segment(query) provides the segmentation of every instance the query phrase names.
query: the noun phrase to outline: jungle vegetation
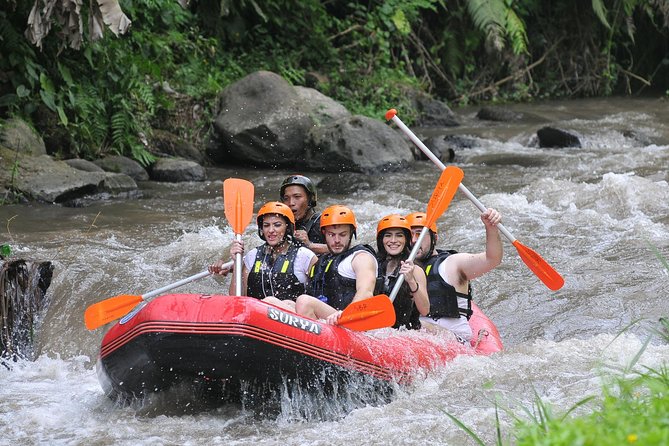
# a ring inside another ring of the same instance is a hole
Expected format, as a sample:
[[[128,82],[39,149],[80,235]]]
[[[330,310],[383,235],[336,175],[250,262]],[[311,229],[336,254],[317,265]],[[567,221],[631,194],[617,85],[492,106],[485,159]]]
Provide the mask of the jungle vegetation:
[[[314,86],[355,112],[380,119],[389,105],[403,106],[409,89],[424,91],[452,105],[486,102],[528,101],[547,98],[645,94],[666,95],[669,88],[669,0],[364,0],[0,0],[0,120],[17,115],[29,121],[45,136],[49,152],[54,156],[93,158],[113,153],[128,155],[147,165],[153,159],[146,143],[155,129],[168,129],[197,143],[202,141],[215,110],[217,94],[229,84],[258,69],[274,71],[296,85]]]

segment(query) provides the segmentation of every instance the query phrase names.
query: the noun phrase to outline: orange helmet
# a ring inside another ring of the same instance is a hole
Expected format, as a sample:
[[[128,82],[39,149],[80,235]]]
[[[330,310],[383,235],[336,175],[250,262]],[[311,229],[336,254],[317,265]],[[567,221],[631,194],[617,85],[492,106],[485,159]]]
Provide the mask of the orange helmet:
[[[357,225],[354,213],[350,208],[342,205],[335,205],[327,207],[322,213],[320,220],[320,226],[321,230],[327,226],[333,225],[348,224],[353,226],[353,231],[352,235],[356,236]]]
[[[292,235],[294,231],[295,221],[294,215],[291,209],[286,205],[280,202],[269,202],[263,205],[258,212],[256,221],[257,223],[259,235],[262,240],[265,240],[262,230],[263,219],[265,215],[276,214],[283,216],[286,220],[288,227],[286,233],[288,235]]]
[[[424,227],[427,220],[427,215],[423,212],[415,212],[405,216],[411,228],[413,226],[419,226]],[[434,222],[428,227],[432,232],[436,234],[437,230],[436,222]]]
[[[377,226],[377,236],[384,230],[390,228],[407,229],[410,233],[411,229],[411,226],[405,217],[398,214],[391,214],[382,218],[379,222]]]
[[[405,259],[409,256],[412,238],[411,235],[411,226],[405,217],[397,214],[392,214],[382,218],[377,225],[377,251],[380,259],[385,259],[387,255],[386,249],[383,244],[383,231],[387,229],[394,228],[401,229],[404,234],[405,240],[404,247],[400,256]]]

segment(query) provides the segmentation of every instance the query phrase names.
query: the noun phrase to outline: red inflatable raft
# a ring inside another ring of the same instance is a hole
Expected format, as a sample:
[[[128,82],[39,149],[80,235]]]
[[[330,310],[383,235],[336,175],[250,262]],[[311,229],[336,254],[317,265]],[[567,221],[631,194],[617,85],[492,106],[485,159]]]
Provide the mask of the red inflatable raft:
[[[252,298],[217,295],[172,294],[159,297],[139,306],[112,327],[103,338],[98,363],[98,376],[107,396],[128,400],[167,390],[180,383],[192,384],[217,399],[238,399],[258,388],[272,389],[290,382],[299,383],[302,389],[326,389],[324,394],[352,386],[367,386],[375,394],[389,395],[396,386],[411,383],[417,376],[441,366],[461,354],[489,354],[502,350],[501,340],[495,325],[473,304],[474,313],[470,321],[474,335],[471,347],[437,336],[420,333],[385,329],[366,332],[354,331],[305,318]]]

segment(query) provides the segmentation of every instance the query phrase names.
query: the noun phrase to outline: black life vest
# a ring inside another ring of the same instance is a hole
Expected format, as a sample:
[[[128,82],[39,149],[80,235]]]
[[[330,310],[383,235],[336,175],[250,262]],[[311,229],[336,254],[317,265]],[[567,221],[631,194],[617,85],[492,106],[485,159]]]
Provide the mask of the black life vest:
[[[408,285],[405,280],[401,286],[393,302],[396,316],[396,321],[392,328],[405,327],[409,329],[421,329],[420,319],[419,321],[420,314],[412,298]],[[379,263],[379,280],[377,280],[377,285],[380,281],[380,287],[379,291],[389,296],[392,291],[399,276],[399,265],[391,275],[385,276],[387,264],[387,259]]]
[[[427,259],[425,269],[427,280],[427,287],[430,304],[430,312],[427,317],[438,318],[443,317],[458,318],[462,315],[469,320],[472,314],[471,303],[472,299],[471,284],[469,286],[467,295],[456,291],[454,287],[446,282],[439,273],[439,266],[449,255],[457,253],[457,251],[451,250],[446,251],[442,250],[437,250],[437,254]],[[458,298],[464,298],[467,302],[466,308],[459,307]]]
[[[304,219],[296,222],[296,229],[300,230],[304,230],[307,232],[307,236],[310,242],[315,243],[324,244],[325,240],[324,236],[320,228],[320,223],[321,213],[313,213],[308,219]]]
[[[357,245],[337,255],[330,253],[321,255],[317,263],[311,268],[308,290],[308,294],[316,297],[324,301],[337,310],[342,310],[351,303],[356,292],[356,280],[345,277],[338,273],[338,266],[344,259],[352,255],[357,251],[364,250],[376,257],[374,249],[368,245]]]
[[[304,284],[300,282],[294,272],[294,266],[299,247],[291,243],[286,253],[278,255],[272,264],[272,256],[268,251],[268,245],[264,244],[258,247],[253,266],[249,272],[247,282],[247,296],[254,297],[260,299],[273,295],[281,300],[286,299],[295,300],[300,295],[306,293],[306,288]]]

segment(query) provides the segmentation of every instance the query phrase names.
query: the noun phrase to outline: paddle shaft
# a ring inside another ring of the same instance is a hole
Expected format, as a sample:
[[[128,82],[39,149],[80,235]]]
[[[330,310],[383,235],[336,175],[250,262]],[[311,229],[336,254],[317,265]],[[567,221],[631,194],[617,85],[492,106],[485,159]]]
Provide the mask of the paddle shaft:
[[[143,300],[151,298],[161,294],[165,292],[176,288],[212,274],[212,273],[207,270],[191,276],[160,288],[146,293],[141,296]],[[230,261],[221,266],[223,268],[231,266],[234,262]]]
[[[242,296],[242,285],[241,281],[242,277],[242,257],[241,253],[237,253],[235,257],[235,296]],[[235,227],[238,228],[243,226],[243,219],[242,215],[243,210],[242,205],[242,197],[240,192],[238,190],[237,194],[235,206],[236,211],[235,214],[236,222]],[[235,235],[237,241],[241,242],[242,237],[239,233]]]
[[[413,261],[415,258],[424,238],[428,234],[429,230],[428,226],[424,226],[420,234],[411,251],[407,261]],[[404,274],[400,274],[389,296],[390,301],[393,303],[399,291],[399,290],[405,279]]]
[[[543,283],[550,289],[554,291],[559,290],[564,284],[564,278],[536,252],[524,245],[518,240],[499,222],[497,228],[512,244],[516,249],[522,260]],[[396,124],[411,140],[419,149],[439,167],[444,171],[447,169],[444,165],[416,136],[396,115],[396,110],[392,109],[386,113],[386,120],[393,120]],[[475,205],[481,212],[485,212],[486,208],[465,186],[460,183],[458,187]]]
[[[235,281],[235,296],[242,296],[242,254],[238,252],[235,256],[235,277],[234,275]],[[236,234],[236,240],[241,242],[242,238],[241,234]]]
[[[391,118],[395,123],[411,140],[429,159],[443,171],[446,167],[413,132],[395,115]],[[485,212],[487,209],[461,182],[458,187],[460,191],[464,193],[467,198],[482,212]],[[502,223],[498,223],[497,226],[498,230],[513,244],[517,239],[504,227]]]

